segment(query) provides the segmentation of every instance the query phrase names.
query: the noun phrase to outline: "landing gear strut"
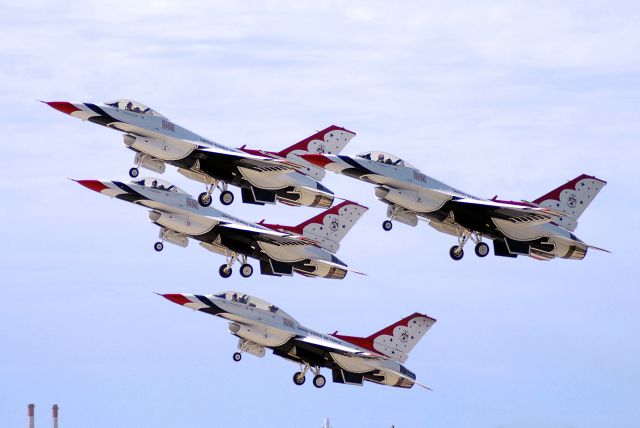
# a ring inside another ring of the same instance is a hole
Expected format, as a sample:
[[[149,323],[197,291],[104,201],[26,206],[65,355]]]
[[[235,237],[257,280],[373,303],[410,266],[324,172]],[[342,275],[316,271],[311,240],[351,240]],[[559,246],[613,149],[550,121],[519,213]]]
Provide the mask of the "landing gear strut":
[[[321,388],[325,386],[326,382],[326,378],[320,374],[320,367],[311,367],[308,363],[303,363],[299,372],[294,373],[293,378],[293,382],[297,385],[301,385],[305,383],[306,379],[306,371],[311,370],[314,374],[313,381],[313,385],[317,388]]]
[[[222,264],[219,269],[219,273],[222,278],[229,278],[232,274],[232,269],[229,265],[225,264]]]
[[[206,187],[206,191],[202,193],[198,196],[198,201],[202,207],[206,207],[210,206],[212,201],[212,195],[213,191],[217,188],[221,191],[220,198],[220,202],[224,205],[229,205],[233,203],[234,199],[233,193],[227,190],[227,183],[211,179],[211,181]]]
[[[232,272],[232,267],[235,262],[238,261],[241,263],[240,270],[240,275],[245,278],[250,277],[253,273],[253,268],[247,261],[247,255],[239,255],[234,252],[228,252],[226,255],[227,263],[220,266],[219,273],[222,278],[227,278],[231,276]]]
[[[302,372],[295,372],[293,376],[293,382],[297,385],[299,386],[304,384],[306,380],[305,374]]]
[[[486,257],[489,252],[489,247],[487,243],[482,242],[482,235],[476,232],[473,232],[465,228],[459,227],[457,228],[458,244],[451,247],[449,252],[450,256],[453,260],[461,260],[464,255],[463,249],[468,240],[475,242],[475,252],[478,257]]]

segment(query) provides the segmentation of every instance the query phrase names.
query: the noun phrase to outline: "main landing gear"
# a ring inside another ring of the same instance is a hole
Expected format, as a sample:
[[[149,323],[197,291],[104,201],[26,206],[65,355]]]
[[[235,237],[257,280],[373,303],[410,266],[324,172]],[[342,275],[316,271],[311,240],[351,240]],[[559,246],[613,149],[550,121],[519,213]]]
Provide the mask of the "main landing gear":
[[[247,256],[243,255],[239,255],[234,252],[227,256],[227,263],[220,266],[219,273],[222,278],[229,278],[232,274],[232,267],[235,262],[238,261],[241,263],[240,270],[240,275],[245,278],[250,277],[253,273],[253,267],[247,263]]]
[[[315,374],[312,381],[314,386],[317,388],[321,388],[325,386],[326,382],[326,378],[320,374],[320,367],[315,367],[311,368],[307,363],[301,365],[301,370],[293,374],[293,382],[297,385],[303,385],[306,380],[306,372],[310,370]]]
[[[382,228],[386,231],[390,231],[392,229],[393,225],[393,223],[389,220],[385,220],[382,224]]]
[[[212,195],[213,191],[217,188],[222,191],[219,197],[220,201],[223,205],[227,206],[233,203],[234,199],[233,193],[227,190],[227,184],[224,182],[219,182],[215,181],[209,184],[208,184],[206,188],[207,190],[198,196],[198,201],[201,206],[206,207],[210,206],[212,201]]]
[[[449,254],[452,259],[457,261],[462,259],[464,255],[464,251],[463,250],[464,246],[469,239],[476,243],[474,250],[478,257],[486,257],[489,252],[489,245],[482,241],[482,236],[476,232],[472,232],[467,229],[461,228],[457,228],[458,240],[458,244],[450,248]]]

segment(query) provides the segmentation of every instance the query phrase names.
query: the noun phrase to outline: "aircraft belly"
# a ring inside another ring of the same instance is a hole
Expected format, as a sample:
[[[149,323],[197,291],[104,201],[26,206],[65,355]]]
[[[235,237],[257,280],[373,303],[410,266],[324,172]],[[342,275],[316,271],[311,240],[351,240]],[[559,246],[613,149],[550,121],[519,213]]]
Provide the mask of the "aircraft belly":
[[[312,255],[307,251],[305,247],[297,246],[284,246],[267,243],[268,242],[258,241],[259,246],[269,257],[278,261],[290,263],[298,262],[309,258]]]
[[[492,220],[498,230],[505,236],[511,239],[519,241],[527,241],[536,240],[547,236],[539,225],[528,226],[514,223],[508,220],[492,218]]]
[[[433,197],[425,192],[421,192],[410,190],[391,188],[376,188],[376,196],[381,197],[393,203],[401,206],[411,211],[424,213],[427,212],[433,212],[442,208],[451,198],[449,195],[442,195],[442,197]],[[383,194],[385,190],[387,193]]]
[[[177,214],[163,212],[151,211],[150,216],[154,222],[171,230],[188,235],[194,236],[202,235],[210,231],[216,226],[217,222],[204,217],[199,217],[195,218],[188,216]]]
[[[294,185],[294,183],[289,183],[289,180],[286,180],[287,174],[279,173],[276,174],[272,173],[266,173],[252,169],[243,167],[238,167],[238,170],[244,179],[245,179],[252,185],[259,188],[270,190],[275,190]]]
[[[331,356],[337,365],[344,370],[355,373],[362,373],[369,372],[374,368],[363,359],[358,357],[348,356],[341,354],[330,352]]]
[[[190,155],[198,146],[190,142],[165,137],[161,139],[137,136],[125,135],[125,144],[136,150],[149,155],[155,158],[168,161],[182,159]]]

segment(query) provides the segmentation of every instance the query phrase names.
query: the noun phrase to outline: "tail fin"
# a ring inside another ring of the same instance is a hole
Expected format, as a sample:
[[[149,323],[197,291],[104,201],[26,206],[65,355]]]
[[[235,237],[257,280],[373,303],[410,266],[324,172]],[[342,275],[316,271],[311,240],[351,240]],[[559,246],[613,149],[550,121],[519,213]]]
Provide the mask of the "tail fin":
[[[591,202],[595,198],[606,182],[593,176],[583,174],[542,196],[533,201],[536,204],[559,211],[566,213],[566,217],[561,217],[557,220],[563,227],[571,231],[576,229],[580,215],[584,212]]]
[[[346,129],[335,125],[332,125],[275,154],[283,158],[286,158],[302,166],[301,171],[306,174],[320,180],[325,176],[326,171],[316,166],[301,158],[300,155],[307,154],[339,154],[349,142],[356,134]]]
[[[423,314],[415,313],[365,338],[361,337],[337,335],[337,332],[331,335],[337,338],[386,356],[400,362],[406,362],[409,353],[424,335],[436,321],[435,319]]]
[[[358,220],[369,209],[352,201],[345,201],[332,207],[296,226],[288,226],[260,223],[265,226],[274,229],[284,229],[298,234],[313,241],[319,246],[333,253],[337,252],[340,242]]]

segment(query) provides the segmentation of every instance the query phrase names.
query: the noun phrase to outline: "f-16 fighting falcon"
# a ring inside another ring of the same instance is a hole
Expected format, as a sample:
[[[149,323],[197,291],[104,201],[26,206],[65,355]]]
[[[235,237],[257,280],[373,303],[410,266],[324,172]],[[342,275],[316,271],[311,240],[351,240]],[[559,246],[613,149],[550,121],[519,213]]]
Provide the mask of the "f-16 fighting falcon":
[[[246,260],[250,257],[260,260],[261,274],[278,276],[291,275],[295,272],[305,276],[342,279],[350,269],[334,255],[339,248],[340,242],[367,209],[353,202],[345,201],[296,226],[247,222],[210,207],[201,207],[191,195],[165,181],[154,178],[146,178],[128,183],[116,181],[77,180],[79,184],[102,194],[149,208],[149,220],[160,227],[159,239],[154,245],[155,251],[163,251],[164,241],[183,247],[187,246],[190,238],[200,241],[200,245],[208,250],[226,256],[226,263],[220,266],[219,273],[224,278],[231,276],[233,264],[239,260],[241,277],[252,276],[253,268]]]
[[[455,260],[462,260],[464,246],[469,239],[475,243],[475,253],[480,257],[485,257],[489,252],[489,245],[483,241],[483,237],[493,239],[494,255],[507,257],[528,256],[540,260],[548,260],[556,257],[581,260],[585,257],[588,249],[606,250],[586,244],[574,235],[578,219],[607,182],[584,174],[530,202],[524,201],[519,202],[500,200],[496,196],[488,200],[469,195],[428,176],[401,159],[385,152],[373,151],[354,156],[310,154],[301,156],[306,160],[328,170],[374,184],[376,197],[388,205],[387,214],[389,219],[383,222],[383,230],[390,231],[394,220],[413,226],[417,225],[419,217],[425,219],[435,230],[458,237],[458,243],[451,248],[449,254]]]
[[[238,351],[232,355],[235,362],[241,361],[243,351],[259,357],[265,356],[265,348],[273,349],[273,354],[300,364],[300,370],[293,375],[293,382],[297,385],[305,384],[306,374],[309,370],[314,374],[313,385],[321,389],[327,381],[319,372],[324,367],[331,369],[334,383],[362,385],[365,380],[380,384],[410,389],[416,383],[416,376],[403,365],[412,349],[437,320],[426,315],[415,313],[366,337],[340,335],[337,331],[331,335],[322,334],[302,326],[290,315],[276,306],[258,298],[234,291],[227,291],[215,295],[163,294],[165,298],[175,303],[228,320],[230,333],[238,337]]]
[[[221,204],[230,205],[235,197],[227,188],[228,184],[240,187],[243,202],[261,205],[278,201],[290,205],[326,208],[332,205],[334,198],[333,193],[319,182],[326,172],[301,159],[299,155],[310,153],[339,153],[355,134],[343,128],[331,126],[297,143],[278,152],[249,149],[243,146],[238,149],[227,147],[207,139],[176,124],[154,110],[134,101],[123,99],[102,104],[57,101],[45,103],[53,108],[66,114],[124,132],[124,145],[135,152],[134,167],[128,172],[133,179],[139,175],[138,167],[143,167],[158,173],[164,173],[166,163],[176,166],[181,174],[206,185],[206,191],[199,195],[198,200],[202,206],[210,206],[214,189],[219,188]]]

